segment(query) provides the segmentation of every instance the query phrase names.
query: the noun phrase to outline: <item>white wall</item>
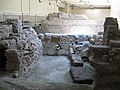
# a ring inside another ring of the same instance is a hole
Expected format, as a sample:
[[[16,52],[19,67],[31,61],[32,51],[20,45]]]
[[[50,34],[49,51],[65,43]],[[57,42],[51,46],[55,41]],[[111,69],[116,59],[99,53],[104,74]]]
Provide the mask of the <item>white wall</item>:
[[[55,5],[55,9],[54,7],[54,4],[56,4],[54,1],[51,1],[51,5],[50,6],[48,0],[41,0],[42,2],[43,3],[39,3],[39,0],[30,0],[30,14],[34,15],[36,14],[40,16],[47,16],[47,14],[52,13],[55,11],[56,12],[58,12],[58,9],[56,5]],[[22,9],[23,13],[29,13],[29,0],[5,0],[0,0],[0,12],[5,11],[20,12],[21,12],[21,1],[22,1]],[[89,9],[90,10],[86,9],[80,10],[74,9],[76,10],[70,10],[69,14],[70,13],[85,14],[88,18],[93,20],[97,19],[101,19],[105,18],[105,17],[110,15],[110,9],[99,9],[101,10]],[[117,13],[116,11],[114,12],[114,7],[112,10],[113,13],[111,15],[113,16],[114,13]],[[116,1],[119,2],[120,2],[119,0]],[[118,6],[117,4],[116,6]]]
[[[89,20],[102,20],[106,17],[111,15],[110,14],[111,9],[83,9],[77,8],[79,9],[73,9],[69,8],[69,12],[67,12],[66,8],[61,8],[60,10],[60,8],[58,9],[62,12],[74,14],[79,14],[86,15],[87,16]]]
[[[76,10],[71,10],[70,13],[75,14],[83,14],[87,16],[89,18],[87,19],[94,20],[103,20],[106,16],[110,16],[110,9],[78,9]]]
[[[111,12],[111,16],[118,18],[120,18],[120,0],[117,0],[113,1],[111,0]]]
[[[58,12],[58,10],[56,6],[55,5],[55,10],[54,8],[54,4],[57,4],[55,2],[51,1],[51,5],[50,6],[48,0],[41,0],[42,2],[43,3],[39,3],[39,0],[30,0],[30,14],[37,14],[43,16],[48,15],[46,14],[51,13],[55,12],[53,11]],[[21,12],[21,0],[0,0],[0,12],[5,11],[20,12]],[[29,13],[29,0],[22,0],[22,9],[23,13]]]
[[[0,0],[0,11],[13,11],[18,12],[16,11],[20,12],[20,0]]]
[[[120,0],[114,0],[116,1],[111,0],[111,11],[110,16],[118,19],[118,23],[120,24]],[[120,27],[120,26],[119,25],[119,27]]]

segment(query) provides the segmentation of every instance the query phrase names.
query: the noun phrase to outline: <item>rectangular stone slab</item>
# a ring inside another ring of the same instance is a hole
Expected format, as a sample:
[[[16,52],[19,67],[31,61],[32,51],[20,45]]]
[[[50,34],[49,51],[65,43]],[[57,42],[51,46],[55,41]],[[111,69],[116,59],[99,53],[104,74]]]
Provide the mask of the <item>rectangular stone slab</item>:
[[[83,67],[83,61],[80,56],[80,55],[75,54],[71,54],[71,59],[70,57],[71,63],[71,65],[74,66],[79,66]]]
[[[70,69],[70,73],[74,83],[85,84],[92,84],[93,82],[93,74],[94,72],[92,68],[91,70],[91,67],[84,65],[84,67],[75,67],[71,66]]]

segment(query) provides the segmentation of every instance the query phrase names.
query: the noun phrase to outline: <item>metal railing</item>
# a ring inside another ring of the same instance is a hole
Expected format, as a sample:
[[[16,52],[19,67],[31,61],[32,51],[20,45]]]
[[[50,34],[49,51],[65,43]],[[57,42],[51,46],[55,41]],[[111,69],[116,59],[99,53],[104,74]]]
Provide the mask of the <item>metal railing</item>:
[[[28,21],[32,24],[36,25],[36,24],[40,23],[40,21],[38,17],[43,17],[36,14],[22,13],[15,12],[3,11],[4,12],[0,12],[0,20],[1,22],[5,22],[7,18],[17,19],[17,20],[22,22],[23,25],[24,23],[24,21]]]

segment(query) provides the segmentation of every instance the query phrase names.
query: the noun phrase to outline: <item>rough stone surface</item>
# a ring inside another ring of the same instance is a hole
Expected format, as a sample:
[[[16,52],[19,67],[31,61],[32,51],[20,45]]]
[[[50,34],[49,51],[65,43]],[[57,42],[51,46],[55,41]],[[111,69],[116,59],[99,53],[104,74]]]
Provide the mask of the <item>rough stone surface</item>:
[[[104,29],[103,42],[104,45],[109,45],[109,41],[112,40],[120,40],[119,32],[120,34],[120,32],[118,28],[119,26],[118,27],[118,22],[116,18],[108,17],[105,19],[104,25]]]
[[[116,47],[120,48],[120,41],[114,40],[110,40],[109,44],[111,48],[112,47],[115,47],[118,48]]]
[[[83,62],[80,56],[81,55],[73,54],[70,56],[71,65],[75,66],[79,66],[83,67]]]
[[[90,59],[91,64],[94,68],[95,69],[94,80],[93,79],[94,83],[94,87],[95,86],[94,90],[119,90],[120,78],[119,79],[120,71],[120,39],[119,35],[118,35],[120,31],[119,32],[117,20],[118,19],[109,17],[107,18],[106,19],[106,20],[104,24],[104,33],[103,40],[103,46],[98,46],[100,45],[96,46],[92,46],[91,49],[92,57]],[[106,45],[108,46],[104,46],[104,45]]]
[[[8,25],[7,23],[7,25],[3,23],[1,23],[0,26],[0,40],[4,40],[5,38],[9,37],[9,33],[12,33],[13,32],[12,27],[12,25]]]
[[[7,49],[5,52],[5,56],[7,60],[6,64],[7,62],[6,66],[6,70],[9,72],[14,72],[19,70],[20,68],[20,59],[18,55],[18,52],[15,50],[11,49]]]
[[[90,48],[90,49],[92,53],[91,53],[95,61],[99,60],[98,61],[100,60],[101,62],[103,59],[102,60],[103,56],[108,55],[108,53],[110,49],[110,47],[109,46],[97,45],[92,45]]]
[[[82,67],[77,67],[71,66],[70,71],[71,75],[73,79],[74,84],[75,83],[86,84],[92,84],[93,82],[93,75],[94,71],[92,67],[87,64],[86,64]]]
[[[36,64],[38,59],[42,56],[42,45],[41,41],[37,36],[36,32],[31,28],[29,28],[22,30],[22,27],[19,27],[22,25],[19,25],[18,21],[13,19],[9,19],[5,22],[7,23],[1,23],[0,26],[0,48],[2,55],[0,55],[2,59],[1,60],[3,61],[0,61],[0,67],[2,67],[2,63],[6,71],[15,74],[12,76],[17,77],[15,76],[16,74],[18,78],[19,77],[23,78],[26,77],[35,65]]]
[[[52,13],[48,14],[47,19],[48,20],[50,20],[58,18],[62,19],[75,20],[87,20],[88,18],[82,15],[76,14],[66,14],[61,12],[59,13]]]
[[[68,55],[69,53],[70,43],[75,41],[75,37],[71,35],[67,35],[53,34],[47,34],[47,32],[44,36],[43,40],[42,38],[43,50],[43,54],[48,55]]]
[[[104,26],[104,32],[110,24],[111,25],[112,25],[116,27],[117,29],[118,27],[118,25],[117,18],[110,17],[106,17],[105,19]]]
[[[18,21],[17,19],[11,19],[7,18],[6,21],[6,23],[12,25],[12,27],[13,33],[17,33],[21,31],[21,26]]]

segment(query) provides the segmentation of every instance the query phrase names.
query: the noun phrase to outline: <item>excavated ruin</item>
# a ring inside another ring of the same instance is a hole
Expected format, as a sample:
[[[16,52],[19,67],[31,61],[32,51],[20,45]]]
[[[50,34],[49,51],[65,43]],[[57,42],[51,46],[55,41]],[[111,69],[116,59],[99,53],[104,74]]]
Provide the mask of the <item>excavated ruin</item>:
[[[91,46],[92,57],[91,58],[91,64],[94,68],[95,69],[94,80],[93,78],[94,84],[94,89],[97,90],[118,90],[120,89],[119,84],[120,86],[120,77],[119,79],[120,71],[120,66],[119,68],[120,64],[120,35],[119,37],[120,30],[118,28],[118,23],[116,18],[108,17],[105,19],[104,28],[103,45],[95,45]]]
[[[103,29],[103,21],[101,20],[88,20],[88,18],[82,15],[77,14],[73,14],[57,13],[50,13],[45,20],[42,20],[40,26],[39,24],[36,28],[37,33],[50,33],[65,34],[73,34],[71,35],[76,34],[97,34],[95,33],[99,32],[103,31],[104,27]]]
[[[1,69],[4,70],[6,72],[12,73],[11,75],[14,77],[18,77],[23,78],[29,75],[29,74],[31,70],[36,64],[38,60],[42,55],[42,45],[41,41],[37,36],[36,32],[31,27],[25,28],[27,29],[22,29],[21,25],[19,23],[16,19],[7,19],[6,22],[0,23],[0,71]]]
[[[79,52],[72,51],[72,46],[73,42],[80,41],[88,40],[88,38],[83,39],[85,38],[83,36],[79,37],[79,41],[75,36],[76,35],[66,35],[60,34],[46,33],[37,35],[37,34],[33,28],[29,26],[23,26],[15,19],[7,19],[6,22],[1,22],[0,25],[0,71],[2,71],[9,72],[14,78],[18,77],[23,79],[29,76],[32,69],[38,65],[38,60],[40,60],[42,56],[43,55],[57,56],[60,55],[68,56],[70,61],[70,63],[70,67],[68,63],[69,61],[66,61],[66,62],[69,67],[67,67],[67,68],[71,75],[71,77],[74,83],[85,84],[91,84],[94,88],[94,90],[119,90],[120,88],[120,77],[119,79],[120,71],[120,31],[118,28],[118,23],[116,18],[108,17],[105,19],[104,26],[104,31],[103,38],[102,42],[99,43],[99,45],[91,45],[90,48],[90,56],[91,56],[87,62],[87,63],[84,62]],[[77,19],[84,19],[83,17],[77,16],[64,15],[59,13],[60,14],[49,14],[47,18],[47,20],[43,21],[42,24],[41,28],[46,30],[45,32],[49,30],[54,30],[53,28],[57,29],[58,31],[61,29],[56,27],[60,27],[59,26],[51,28],[54,25],[54,26],[58,25],[50,22],[60,21],[60,19],[66,19],[64,20],[72,19],[70,20]],[[47,62],[44,62],[50,60],[49,56],[47,58],[43,59],[44,63],[41,64],[45,66]],[[54,79],[53,75],[55,71],[51,73],[51,77],[48,76],[49,80]],[[68,29],[67,24],[64,24],[66,25],[62,27],[66,27],[65,30]],[[49,68],[48,72],[52,69],[48,67],[44,67],[44,69]],[[51,62],[47,65],[55,64]],[[46,72],[48,71],[43,71],[46,75],[47,76]],[[40,65],[41,70],[43,69]],[[64,60],[60,63],[62,64]],[[56,71],[58,70],[55,67]],[[42,73],[44,77],[45,77],[43,73]],[[32,76],[32,80],[34,79]],[[63,69],[62,67],[60,70]],[[36,73],[32,74],[35,75]],[[52,60],[54,61],[52,57]],[[89,63],[90,60],[90,65]],[[35,70],[38,71],[40,70]],[[60,74],[59,70],[58,71]]]

